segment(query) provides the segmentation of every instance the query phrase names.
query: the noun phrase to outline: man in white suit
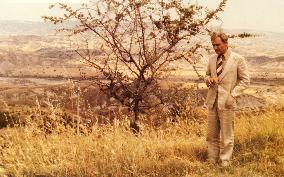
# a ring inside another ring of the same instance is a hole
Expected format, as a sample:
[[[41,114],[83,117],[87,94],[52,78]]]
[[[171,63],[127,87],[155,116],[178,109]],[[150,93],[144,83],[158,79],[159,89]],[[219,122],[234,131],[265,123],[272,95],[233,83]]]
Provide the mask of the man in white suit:
[[[216,54],[210,57],[208,67],[205,78],[206,85],[209,87],[206,100],[206,104],[209,108],[208,113],[208,128],[207,132],[208,154],[208,158],[211,163],[216,163],[220,161],[222,166],[224,167],[229,165],[232,156],[234,143],[234,131],[233,133],[235,112],[237,104],[236,103],[238,97],[244,89],[248,87],[250,82],[246,60],[240,55],[232,51],[228,46],[228,38],[226,34],[222,33],[213,33],[211,37],[211,41]]]

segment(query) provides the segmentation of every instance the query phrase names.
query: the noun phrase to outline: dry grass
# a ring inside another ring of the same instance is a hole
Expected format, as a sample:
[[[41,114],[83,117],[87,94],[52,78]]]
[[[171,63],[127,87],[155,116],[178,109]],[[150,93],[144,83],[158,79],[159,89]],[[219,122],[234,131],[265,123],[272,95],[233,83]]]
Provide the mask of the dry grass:
[[[147,125],[143,125],[142,133],[136,136],[132,134],[128,127],[127,121],[121,121],[114,126],[109,125],[99,126],[94,126],[92,132],[81,130],[86,133],[77,134],[75,130],[67,126],[59,125],[55,127],[53,132],[49,134],[44,133],[36,124],[32,123],[24,127],[11,128],[1,129],[0,146],[0,163],[8,174],[12,176],[117,176],[238,176],[284,176],[284,131],[283,127],[284,123],[284,111],[270,110],[259,115],[247,115],[238,117],[236,121],[236,141],[235,152],[231,168],[225,169],[206,163],[206,147],[205,136],[206,124],[183,120],[177,123],[166,123],[155,129]]]

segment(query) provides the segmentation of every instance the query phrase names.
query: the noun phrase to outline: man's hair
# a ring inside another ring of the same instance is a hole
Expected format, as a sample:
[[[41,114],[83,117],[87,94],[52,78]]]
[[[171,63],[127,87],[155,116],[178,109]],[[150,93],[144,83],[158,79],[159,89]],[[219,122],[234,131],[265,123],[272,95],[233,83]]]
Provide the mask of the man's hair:
[[[218,32],[213,32],[211,35],[211,41],[215,40],[216,38],[221,37],[219,38],[223,41],[221,42],[228,43],[228,37],[225,33],[221,32],[217,33]]]

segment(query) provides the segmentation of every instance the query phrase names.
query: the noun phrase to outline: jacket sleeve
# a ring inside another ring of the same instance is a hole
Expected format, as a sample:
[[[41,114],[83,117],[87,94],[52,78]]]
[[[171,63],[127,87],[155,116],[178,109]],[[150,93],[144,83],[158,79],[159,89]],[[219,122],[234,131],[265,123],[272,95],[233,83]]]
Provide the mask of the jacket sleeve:
[[[246,62],[245,58],[241,57],[237,67],[237,75],[238,79],[237,84],[234,89],[233,89],[231,93],[233,97],[237,97],[237,96],[241,95],[244,90],[245,89],[249,86],[250,82],[248,67]]]
[[[206,73],[204,77],[204,81],[206,82],[210,77],[211,76],[210,65],[210,59],[208,62]]]

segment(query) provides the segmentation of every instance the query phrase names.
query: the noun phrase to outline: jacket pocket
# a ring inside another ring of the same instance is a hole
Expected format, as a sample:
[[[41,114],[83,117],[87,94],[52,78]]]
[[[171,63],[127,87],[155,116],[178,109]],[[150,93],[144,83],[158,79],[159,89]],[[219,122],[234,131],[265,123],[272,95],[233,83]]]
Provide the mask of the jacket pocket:
[[[231,94],[232,93],[230,93],[226,101],[225,106],[227,108],[236,108],[237,105],[236,100]]]

